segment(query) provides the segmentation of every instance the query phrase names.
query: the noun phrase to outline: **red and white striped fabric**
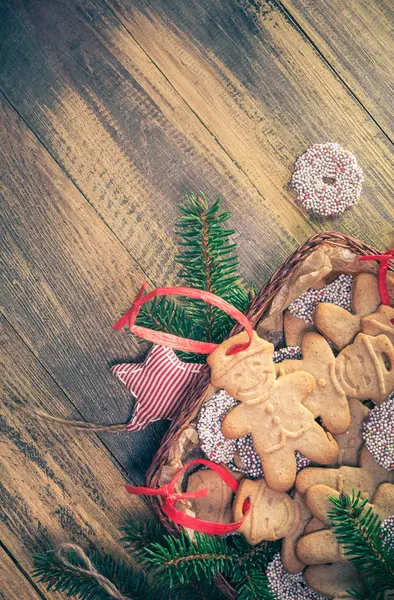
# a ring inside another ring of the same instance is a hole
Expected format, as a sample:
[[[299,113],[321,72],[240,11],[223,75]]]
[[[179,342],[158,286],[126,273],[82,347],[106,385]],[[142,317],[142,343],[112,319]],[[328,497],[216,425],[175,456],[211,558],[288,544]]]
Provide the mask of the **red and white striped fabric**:
[[[198,380],[199,374],[204,365],[200,364],[186,363],[180,361],[171,348],[155,345],[148,353],[143,363],[136,364],[130,363],[120,364],[112,367],[111,372],[121,380],[136,398],[133,416],[127,427],[127,431],[138,431],[145,428],[149,424],[160,419],[171,419],[175,417],[186,397]]]

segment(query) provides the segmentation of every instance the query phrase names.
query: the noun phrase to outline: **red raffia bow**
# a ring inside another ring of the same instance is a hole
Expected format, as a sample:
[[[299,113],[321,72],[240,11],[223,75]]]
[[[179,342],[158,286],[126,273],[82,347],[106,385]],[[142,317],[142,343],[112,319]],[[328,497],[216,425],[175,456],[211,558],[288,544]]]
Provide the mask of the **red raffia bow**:
[[[219,535],[223,535],[237,531],[244,521],[250,509],[250,501],[246,499],[243,506],[243,515],[242,519],[236,522],[228,524],[211,522],[199,519],[176,509],[174,505],[176,501],[205,497],[209,493],[207,488],[191,492],[175,493],[175,486],[180,476],[191,466],[197,464],[201,464],[208,467],[216,472],[221,478],[232,490],[235,495],[239,487],[239,483],[225,468],[220,465],[204,459],[197,459],[188,463],[177,473],[169,484],[166,484],[157,489],[142,487],[137,487],[126,485],[126,489],[130,494],[137,495],[159,496],[163,498],[162,506],[161,507],[163,512],[169,519],[175,523],[198,532]]]
[[[371,260],[375,261],[379,261],[378,283],[381,300],[383,305],[390,305],[390,300],[387,287],[387,273],[390,260],[394,259],[394,248],[383,254],[361,256],[359,260],[364,261]]]
[[[227,354],[231,355],[247,349],[250,345],[252,340],[253,330],[252,324],[244,314],[226,301],[211,293],[206,291],[193,288],[181,287],[170,287],[158,288],[144,295],[147,284],[148,283],[144,282],[131,307],[122,316],[112,328],[118,331],[128,324],[131,332],[136,335],[157,344],[188,352],[194,352],[202,354],[208,354],[214,351],[218,346],[218,344],[197,341],[183,338],[167,333],[154,331],[134,324],[142,304],[158,296],[181,296],[201,300],[210,304],[224,311],[231,317],[238,321],[245,329],[248,334],[249,339],[246,343],[238,345],[228,349]]]

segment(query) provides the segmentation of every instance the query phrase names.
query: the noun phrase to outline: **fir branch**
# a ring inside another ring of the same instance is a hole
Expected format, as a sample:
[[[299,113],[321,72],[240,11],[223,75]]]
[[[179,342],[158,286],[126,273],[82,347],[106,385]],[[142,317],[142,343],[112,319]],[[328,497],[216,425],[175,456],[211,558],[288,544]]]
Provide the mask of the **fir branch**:
[[[143,560],[145,564],[150,564],[157,576],[163,581],[168,580],[171,587],[178,583],[183,584],[192,581],[194,577],[202,577],[208,582],[212,582],[217,573],[227,574],[235,557],[229,551],[225,538],[196,533],[194,543],[186,533],[181,532],[178,537],[170,535],[166,536],[165,542],[151,544],[146,548]]]
[[[165,543],[166,538],[168,535],[163,525],[159,522],[149,520],[147,521],[140,521],[136,522],[128,521],[125,524],[120,530],[124,535],[120,540],[124,545],[124,546],[132,551],[134,555],[138,557],[142,555],[148,545],[155,543]]]
[[[233,229],[223,229],[223,224],[232,216],[227,212],[219,213],[220,207],[220,201],[219,197],[210,208],[205,195],[192,195],[187,198],[185,204],[180,207],[184,214],[177,226],[177,232],[180,239],[179,244],[183,250],[177,258],[178,263],[183,267],[179,274],[189,286],[206,290],[215,294],[226,300],[244,312],[249,304],[249,295],[241,281],[237,271],[238,259],[235,253],[236,244],[229,241],[229,237],[235,233]],[[218,309],[199,301],[189,301],[183,304],[193,323],[198,323],[203,331],[204,340],[219,343],[227,336],[234,323],[232,319]]]
[[[51,551],[34,557],[35,568],[32,575],[46,585],[47,589],[64,593],[68,596],[73,596],[81,600],[114,600],[112,596],[89,574],[77,573],[68,567],[59,560],[55,552]],[[160,598],[157,590],[148,583],[146,577],[140,572],[136,573],[133,569],[127,566],[122,562],[114,559],[108,555],[102,556],[96,551],[87,551],[87,555],[99,573],[114,584],[120,593],[133,600],[145,600],[149,598],[153,600]],[[71,551],[68,555],[68,559],[71,564],[78,566],[80,561]]]
[[[394,590],[394,548],[388,541],[387,536],[382,534],[381,527],[382,523],[378,515],[374,513],[371,506],[367,507],[368,499],[361,500],[361,491],[356,494],[353,490],[352,497],[342,493],[338,498],[330,497],[334,509],[329,514],[338,543],[342,544],[345,555],[356,567],[361,577],[364,585],[372,586],[369,592],[371,599],[378,600]],[[361,589],[350,591],[355,598],[363,598],[360,594],[365,592]]]

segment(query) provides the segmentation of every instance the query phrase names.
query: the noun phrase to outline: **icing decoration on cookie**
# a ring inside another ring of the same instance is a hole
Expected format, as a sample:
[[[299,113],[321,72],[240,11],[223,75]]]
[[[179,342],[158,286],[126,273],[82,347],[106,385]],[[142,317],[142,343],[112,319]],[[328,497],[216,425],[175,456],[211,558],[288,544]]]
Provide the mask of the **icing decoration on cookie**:
[[[227,438],[234,439],[251,433],[255,450],[259,454],[267,483],[274,491],[284,491],[290,488],[294,482],[296,474],[296,461],[294,453],[296,449],[309,458],[323,464],[328,464],[336,458],[339,449],[334,439],[315,421],[314,416],[303,404],[308,395],[314,390],[315,384],[314,378],[308,373],[301,371],[277,378],[275,365],[272,359],[274,346],[253,332],[253,339],[249,348],[234,356],[228,356],[227,347],[245,341],[245,334],[241,333],[226,341],[208,358],[208,363],[211,368],[211,385],[221,388],[241,402],[228,413],[222,424],[222,431]],[[286,361],[297,364],[302,361]]]
[[[291,574],[286,571],[282,563],[280,554],[277,553],[267,567],[266,573],[270,590],[276,600],[326,600],[319,593],[315,592],[308,587],[302,574]]]
[[[290,186],[297,192],[297,202],[313,213],[324,216],[336,216],[357,203],[362,190],[363,173],[354,154],[345,150],[337,143],[328,142],[323,144],[316,144],[312,146],[302,155],[297,159]]]
[[[366,446],[378,464],[388,470],[394,470],[394,392],[382,403],[371,410],[368,418],[364,421],[363,436]]]
[[[341,274],[332,282],[319,289],[310,288],[306,291],[289,305],[288,309],[291,314],[296,317],[303,320],[308,323],[313,323],[312,316],[318,304],[323,303],[330,303],[341,307],[351,313],[352,290],[353,276],[346,274]]]

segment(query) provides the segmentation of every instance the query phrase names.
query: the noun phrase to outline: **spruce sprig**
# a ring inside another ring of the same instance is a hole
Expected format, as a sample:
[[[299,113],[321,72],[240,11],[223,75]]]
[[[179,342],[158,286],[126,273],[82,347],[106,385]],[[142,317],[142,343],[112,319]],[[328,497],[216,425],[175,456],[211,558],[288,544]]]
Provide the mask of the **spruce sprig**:
[[[147,599],[156,600],[225,600],[215,585],[215,578],[219,573],[228,579],[231,585],[238,591],[240,600],[273,600],[265,573],[268,563],[280,547],[280,543],[262,543],[253,547],[241,536],[223,537],[196,533],[193,541],[187,534],[182,532],[176,536],[166,533],[163,526],[148,521],[143,524],[127,522],[122,529],[124,536],[121,541],[128,547],[138,561],[140,569],[135,570],[110,556],[103,556],[96,552],[86,552],[96,569],[117,587],[121,593],[133,600]],[[50,588],[84,600],[110,600],[107,594],[91,576],[76,572],[61,563],[54,552],[50,551],[46,555],[35,556],[35,568],[34,575]],[[68,557],[72,564],[78,564],[78,558],[69,553]]]
[[[177,261],[182,267],[179,275],[189,286],[208,291],[214,293],[232,304],[244,313],[251,298],[241,281],[237,271],[238,265],[238,258],[235,252],[237,243],[230,242],[230,238],[236,231],[232,229],[226,229],[222,226],[231,218],[230,212],[220,212],[220,197],[210,207],[206,197],[202,193],[198,196],[192,194],[186,198],[186,203],[180,206],[183,215],[177,224],[177,232],[180,239],[181,252],[177,257]],[[218,309],[202,302],[194,300],[184,304],[187,313],[193,322],[201,328],[204,341],[211,341],[219,344],[228,334],[234,322],[230,317]]]
[[[181,251],[176,259],[181,268],[179,275],[187,286],[209,291],[228,301],[243,313],[254,295],[254,289],[247,290],[238,273],[238,258],[236,252],[236,243],[229,241],[235,230],[223,227],[231,216],[229,212],[220,212],[220,197],[210,206],[205,195],[192,195],[187,197],[185,203],[180,206],[182,216],[175,227]],[[234,320],[220,310],[201,301],[189,299],[176,300],[164,298],[159,298],[142,306],[136,320],[137,324],[151,329],[201,341],[221,343],[230,332],[234,324]],[[207,357],[185,352],[175,351],[182,361],[204,363]]]
[[[353,490],[352,496],[341,494],[338,498],[330,497],[334,509],[329,514],[338,543],[343,545],[345,555],[356,567],[362,579],[362,587],[348,591],[356,598],[368,598],[375,600],[394,597],[394,548],[387,535],[382,534],[382,522],[371,506],[367,507],[368,499],[361,500],[361,491],[356,494]]]
[[[50,551],[45,554],[34,556],[35,564],[33,576],[46,585],[48,590],[58,591],[82,600],[114,600],[112,596],[89,574],[77,573],[62,563],[54,552]],[[121,561],[115,559],[108,555],[101,555],[96,551],[86,551],[87,555],[99,573],[112,582],[121,593],[132,600],[145,600],[149,598],[153,600],[158,600],[163,598],[158,589],[150,584],[142,571],[136,571]],[[67,557],[71,564],[79,566],[80,562],[73,552],[69,552]]]

